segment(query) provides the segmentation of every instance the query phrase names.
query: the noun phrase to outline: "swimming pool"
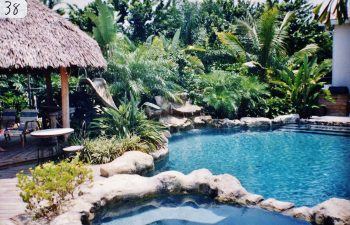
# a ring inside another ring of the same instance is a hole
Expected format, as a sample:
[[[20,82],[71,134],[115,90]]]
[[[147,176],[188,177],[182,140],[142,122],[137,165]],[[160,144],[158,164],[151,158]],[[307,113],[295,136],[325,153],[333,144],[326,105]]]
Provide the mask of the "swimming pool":
[[[187,174],[195,169],[206,168],[215,174],[228,173],[237,177],[245,188],[250,192],[262,195],[266,198],[271,197],[286,201],[290,201],[298,205],[313,206],[332,197],[350,199],[350,136],[343,132],[335,132],[327,130],[308,132],[302,129],[280,129],[264,131],[255,131],[236,129],[203,129],[173,134],[169,141],[169,157],[156,165],[156,172],[171,170],[176,170]]]
[[[208,197],[197,195],[177,195],[173,196],[161,196],[155,199],[125,202],[107,207],[102,211],[98,213],[96,219],[91,223],[95,225],[141,225],[145,224],[162,225],[204,225],[209,224],[232,225],[305,225],[310,225],[310,223],[276,213],[254,208],[249,208],[239,207],[217,203]]]

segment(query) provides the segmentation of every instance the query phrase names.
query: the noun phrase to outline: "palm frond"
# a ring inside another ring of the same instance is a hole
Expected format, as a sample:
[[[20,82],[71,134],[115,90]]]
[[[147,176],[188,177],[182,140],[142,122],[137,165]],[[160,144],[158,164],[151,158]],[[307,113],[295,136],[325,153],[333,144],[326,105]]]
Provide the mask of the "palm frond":
[[[290,63],[292,62],[297,63],[301,63],[305,56],[311,56],[315,54],[320,49],[318,45],[316,44],[309,44],[302,49],[294,53],[293,56],[290,57],[289,62]]]
[[[216,34],[222,44],[226,46],[240,62],[245,62],[246,60],[246,54],[245,50],[243,46],[240,42],[238,38],[233,34],[228,32],[217,32]]]

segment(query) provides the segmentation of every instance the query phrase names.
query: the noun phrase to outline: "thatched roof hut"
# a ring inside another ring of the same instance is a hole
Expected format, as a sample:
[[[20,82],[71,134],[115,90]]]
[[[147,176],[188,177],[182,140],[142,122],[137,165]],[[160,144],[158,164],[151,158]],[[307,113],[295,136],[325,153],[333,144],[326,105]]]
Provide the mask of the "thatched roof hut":
[[[27,0],[28,6],[28,13],[26,17],[22,19],[0,19],[0,70],[23,69],[46,69],[51,68],[55,69],[61,67],[81,67],[106,68],[106,63],[98,45],[93,39],[77,27],[55,12],[47,7],[37,0]]]
[[[27,0],[28,8],[26,17],[22,19],[0,19],[0,73],[12,74],[18,72],[28,72],[35,71],[46,76],[48,88],[50,85],[51,79],[50,74],[52,70],[59,71],[61,78],[62,113],[63,127],[69,127],[69,94],[68,75],[67,68],[77,67],[90,68],[106,68],[106,62],[97,43],[85,33],[58,14],[44,5],[38,0]]]

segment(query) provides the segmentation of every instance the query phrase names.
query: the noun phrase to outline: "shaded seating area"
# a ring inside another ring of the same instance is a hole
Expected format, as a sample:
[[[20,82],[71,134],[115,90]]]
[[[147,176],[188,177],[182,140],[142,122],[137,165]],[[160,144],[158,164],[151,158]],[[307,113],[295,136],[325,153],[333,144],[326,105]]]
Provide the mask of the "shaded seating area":
[[[70,113],[69,90],[69,77],[77,74],[73,73],[80,68],[85,68],[93,70],[100,70],[106,68],[106,62],[97,43],[87,34],[58,14],[44,5],[39,0],[28,0],[28,13],[25,19],[20,19],[12,20],[6,19],[0,20],[0,74],[8,76],[15,76],[18,74],[42,76],[46,82],[46,92],[47,102],[52,102],[53,92],[51,74],[59,74],[60,78],[60,98],[59,107],[62,123],[62,128],[70,128]],[[29,109],[22,112],[4,110],[2,114],[2,126],[3,134],[0,138],[0,145],[2,149],[0,160],[0,167],[11,162],[15,163],[33,160],[33,156],[36,152],[38,141],[29,135],[33,131],[40,129],[38,114],[36,110]],[[16,124],[16,113],[20,113],[19,124]],[[11,138],[20,136],[21,142],[15,141]],[[51,128],[56,127],[51,122]],[[46,151],[42,157],[47,156]],[[11,143],[5,144],[6,141]]]
[[[19,136],[20,138],[22,147],[25,147],[24,146],[26,142],[26,136],[32,132],[36,130],[40,129],[41,125],[40,126],[38,115],[38,111],[35,109],[24,109],[20,114],[20,122],[17,124],[12,125],[14,126],[6,126],[4,133],[5,140],[6,142],[10,141],[12,137],[14,137]]]

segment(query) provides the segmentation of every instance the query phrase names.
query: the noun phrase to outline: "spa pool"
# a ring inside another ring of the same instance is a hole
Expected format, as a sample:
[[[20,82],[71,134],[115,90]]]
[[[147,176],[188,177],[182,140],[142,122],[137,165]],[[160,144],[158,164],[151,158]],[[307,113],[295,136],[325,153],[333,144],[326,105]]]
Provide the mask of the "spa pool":
[[[91,223],[94,225],[142,225],[146,224],[161,225],[205,225],[209,224],[232,225],[311,225],[310,223],[279,214],[255,208],[249,208],[239,207],[217,203],[208,197],[198,195],[194,196],[180,195],[159,197],[154,199],[124,202],[106,207],[96,215],[96,219]]]
[[[156,173],[169,170],[175,170],[185,173],[189,173],[195,169],[207,168],[214,174],[228,173],[237,177],[245,188],[250,192],[262,195],[266,198],[271,197],[284,201],[290,201],[299,206],[313,206],[332,197],[350,199],[350,136],[348,131],[333,131],[327,127],[322,129],[317,127],[312,129],[283,127],[276,130],[256,131],[237,129],[208,129],[194,130],[173,134],[169,141],[170,156],[156,165]]]

